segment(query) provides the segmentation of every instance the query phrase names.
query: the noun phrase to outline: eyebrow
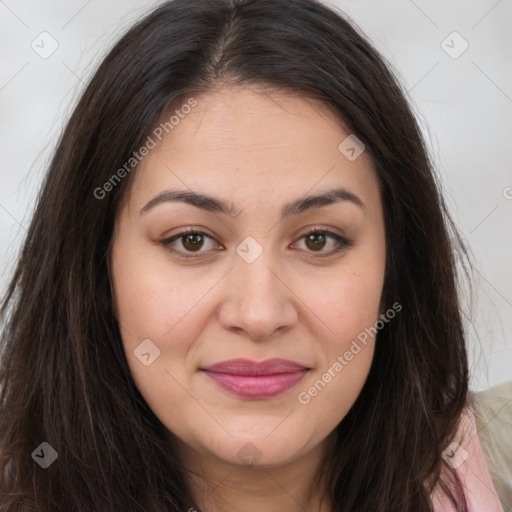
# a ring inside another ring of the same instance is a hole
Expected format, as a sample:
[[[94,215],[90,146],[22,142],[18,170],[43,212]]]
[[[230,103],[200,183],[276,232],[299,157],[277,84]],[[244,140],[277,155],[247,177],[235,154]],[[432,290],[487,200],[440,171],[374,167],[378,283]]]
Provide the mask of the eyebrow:
[[[237,216],[242,212],[231,202],[212,196],[206,194],[193,191],[168,190],[158,194],[154,197],[140,210],[140,214],[144,214],[157,205],[168,202],[182,202],[200,208],[209,212],[220,213],[233,217]],[[307,196],[285,204],[282,208],[281,213],[281,218],[287,217],[300,214],[310,210],[340,202],[351,202],[366,212],[366,207],[362,200],[356,195],[343,187],[339,187],[320,193],[320,194]]]

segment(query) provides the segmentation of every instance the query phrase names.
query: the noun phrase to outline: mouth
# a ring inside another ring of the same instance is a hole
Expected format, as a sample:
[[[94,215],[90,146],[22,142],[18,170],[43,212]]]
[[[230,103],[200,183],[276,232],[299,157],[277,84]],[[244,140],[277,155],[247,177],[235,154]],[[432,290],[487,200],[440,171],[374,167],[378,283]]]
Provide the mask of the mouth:
[[[299,382],[311,369],[291,361],[280,359],[272,359],[260,362],[255,362],[245,359],[234,359],[199,369],[222,388],[237,396],[256,399],[272,397],[285,392]]]

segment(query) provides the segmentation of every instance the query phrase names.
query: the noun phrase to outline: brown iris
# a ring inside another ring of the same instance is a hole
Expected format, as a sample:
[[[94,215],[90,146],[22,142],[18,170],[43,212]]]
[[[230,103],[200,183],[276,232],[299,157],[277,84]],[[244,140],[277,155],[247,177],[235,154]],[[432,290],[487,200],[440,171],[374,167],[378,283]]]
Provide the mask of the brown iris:
[[[184,239],[183,246],[188,250],[193,251],[201,248],[203,242],[203,238],[201,234],[188,234],[183,237]]]
[[[306,237],[306,243],[310,249],[322,249],[325,243],[325,234],[315,233],[311,234]],[[313,244],[311,247],[308,242],[312,242]]]

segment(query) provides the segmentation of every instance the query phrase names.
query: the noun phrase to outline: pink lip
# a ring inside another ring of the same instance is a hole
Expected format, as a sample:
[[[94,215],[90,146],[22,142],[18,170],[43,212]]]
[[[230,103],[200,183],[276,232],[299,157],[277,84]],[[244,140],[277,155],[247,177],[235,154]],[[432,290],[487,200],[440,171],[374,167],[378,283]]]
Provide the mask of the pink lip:
[[[208,376],[224,389],[239,396],[250,398],[264,398],[277,395],[290,388],[303,378],[309,369],[291,361],[280,359],[270,359],[259,363],[244,359],[234,359],[209,366],[201,369]]]

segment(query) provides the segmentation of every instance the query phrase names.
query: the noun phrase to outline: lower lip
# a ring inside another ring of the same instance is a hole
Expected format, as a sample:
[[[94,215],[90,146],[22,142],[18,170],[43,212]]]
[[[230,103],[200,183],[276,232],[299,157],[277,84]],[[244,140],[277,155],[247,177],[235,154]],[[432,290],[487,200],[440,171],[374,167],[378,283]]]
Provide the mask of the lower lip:
[[[304,370],[295,372],[260,376],[255,376],[237,375],[224,373],[203,371],[222,388],[238,396],[249,398],[265,398],[279,395],[292,387],[304,377],[308,370]]]

